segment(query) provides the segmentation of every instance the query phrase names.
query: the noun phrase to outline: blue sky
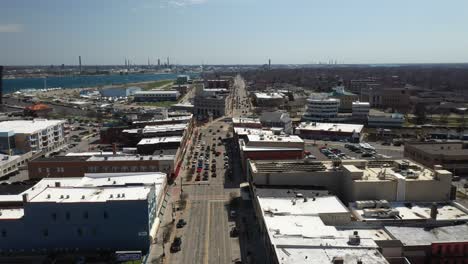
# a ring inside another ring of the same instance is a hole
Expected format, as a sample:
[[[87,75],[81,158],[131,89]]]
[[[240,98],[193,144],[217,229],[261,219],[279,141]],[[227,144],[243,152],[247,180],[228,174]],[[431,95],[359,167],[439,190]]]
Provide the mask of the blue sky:
[[[6,65],[43,64],[77,64],[79,54],[85,64],[123,64],[125,56],[137,63],[146,63],[149,56],[153,63],[158,58],[165,59],[168,55],[173,63],[188,64],[264,64],[270,57],[273,63],[313,63],[332,60],[345,63],[403,63],[468,62],[468,0],[441,1],[437,0],[211,0],[81,0],[77,1],[55,0],[1,0],[0,17],[0,62]]]

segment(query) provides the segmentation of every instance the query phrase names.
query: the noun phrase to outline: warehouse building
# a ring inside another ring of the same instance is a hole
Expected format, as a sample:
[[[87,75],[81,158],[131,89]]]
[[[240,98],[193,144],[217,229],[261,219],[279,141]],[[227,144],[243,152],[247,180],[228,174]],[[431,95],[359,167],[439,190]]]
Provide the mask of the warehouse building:
[[[171,137],[166,137],[146,138],[142,139],[137,145],[137,152],[142,155],[148,155],[159,154],[159,152],[169,150],[177,150],[180,146],[183,138],[180,136],[173,136]]]

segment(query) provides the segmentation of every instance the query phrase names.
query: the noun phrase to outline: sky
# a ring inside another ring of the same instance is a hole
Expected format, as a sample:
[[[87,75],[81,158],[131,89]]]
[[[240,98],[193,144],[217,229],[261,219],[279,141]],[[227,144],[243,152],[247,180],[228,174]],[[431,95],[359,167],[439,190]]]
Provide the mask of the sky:
[[[126,57],[136,64],[156,63],[158,57],[164,60],[169,57],[172,64],[266,64],[270,58],[273,64],[303,64],[333,61],[340,63],[447,63],[468,62],[468,0],[462,0],[325,0],[98,0],[65,1],[61,0],[0,0],[0,65],[39,65],[78,64],[79,54],[84,65],[123,64]]]

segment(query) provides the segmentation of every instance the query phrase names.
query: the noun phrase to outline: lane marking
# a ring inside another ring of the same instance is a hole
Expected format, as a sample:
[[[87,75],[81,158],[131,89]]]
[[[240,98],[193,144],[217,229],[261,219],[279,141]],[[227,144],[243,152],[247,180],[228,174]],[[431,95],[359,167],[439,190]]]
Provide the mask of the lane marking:
[[[210,229],[210,225],[211,215],[210,210],[211,212],[211,202],[208,201],[207,204],[208,204],[207,211],[208,219],[207,217],[206,231],[208,232],[205,232],[205,248],[204,252],[205,254],[204,263],[207,264],[208,264],[209,258],[209,253],[208,249],[209,245]]]

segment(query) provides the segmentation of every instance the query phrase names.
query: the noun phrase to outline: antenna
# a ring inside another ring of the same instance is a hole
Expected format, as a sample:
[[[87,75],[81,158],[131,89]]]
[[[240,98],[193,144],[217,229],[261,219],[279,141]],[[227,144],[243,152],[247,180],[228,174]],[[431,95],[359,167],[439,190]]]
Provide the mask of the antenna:
[[[82,71],[82,67],[81,56],[79,56],[79,72],[81,75]]]

